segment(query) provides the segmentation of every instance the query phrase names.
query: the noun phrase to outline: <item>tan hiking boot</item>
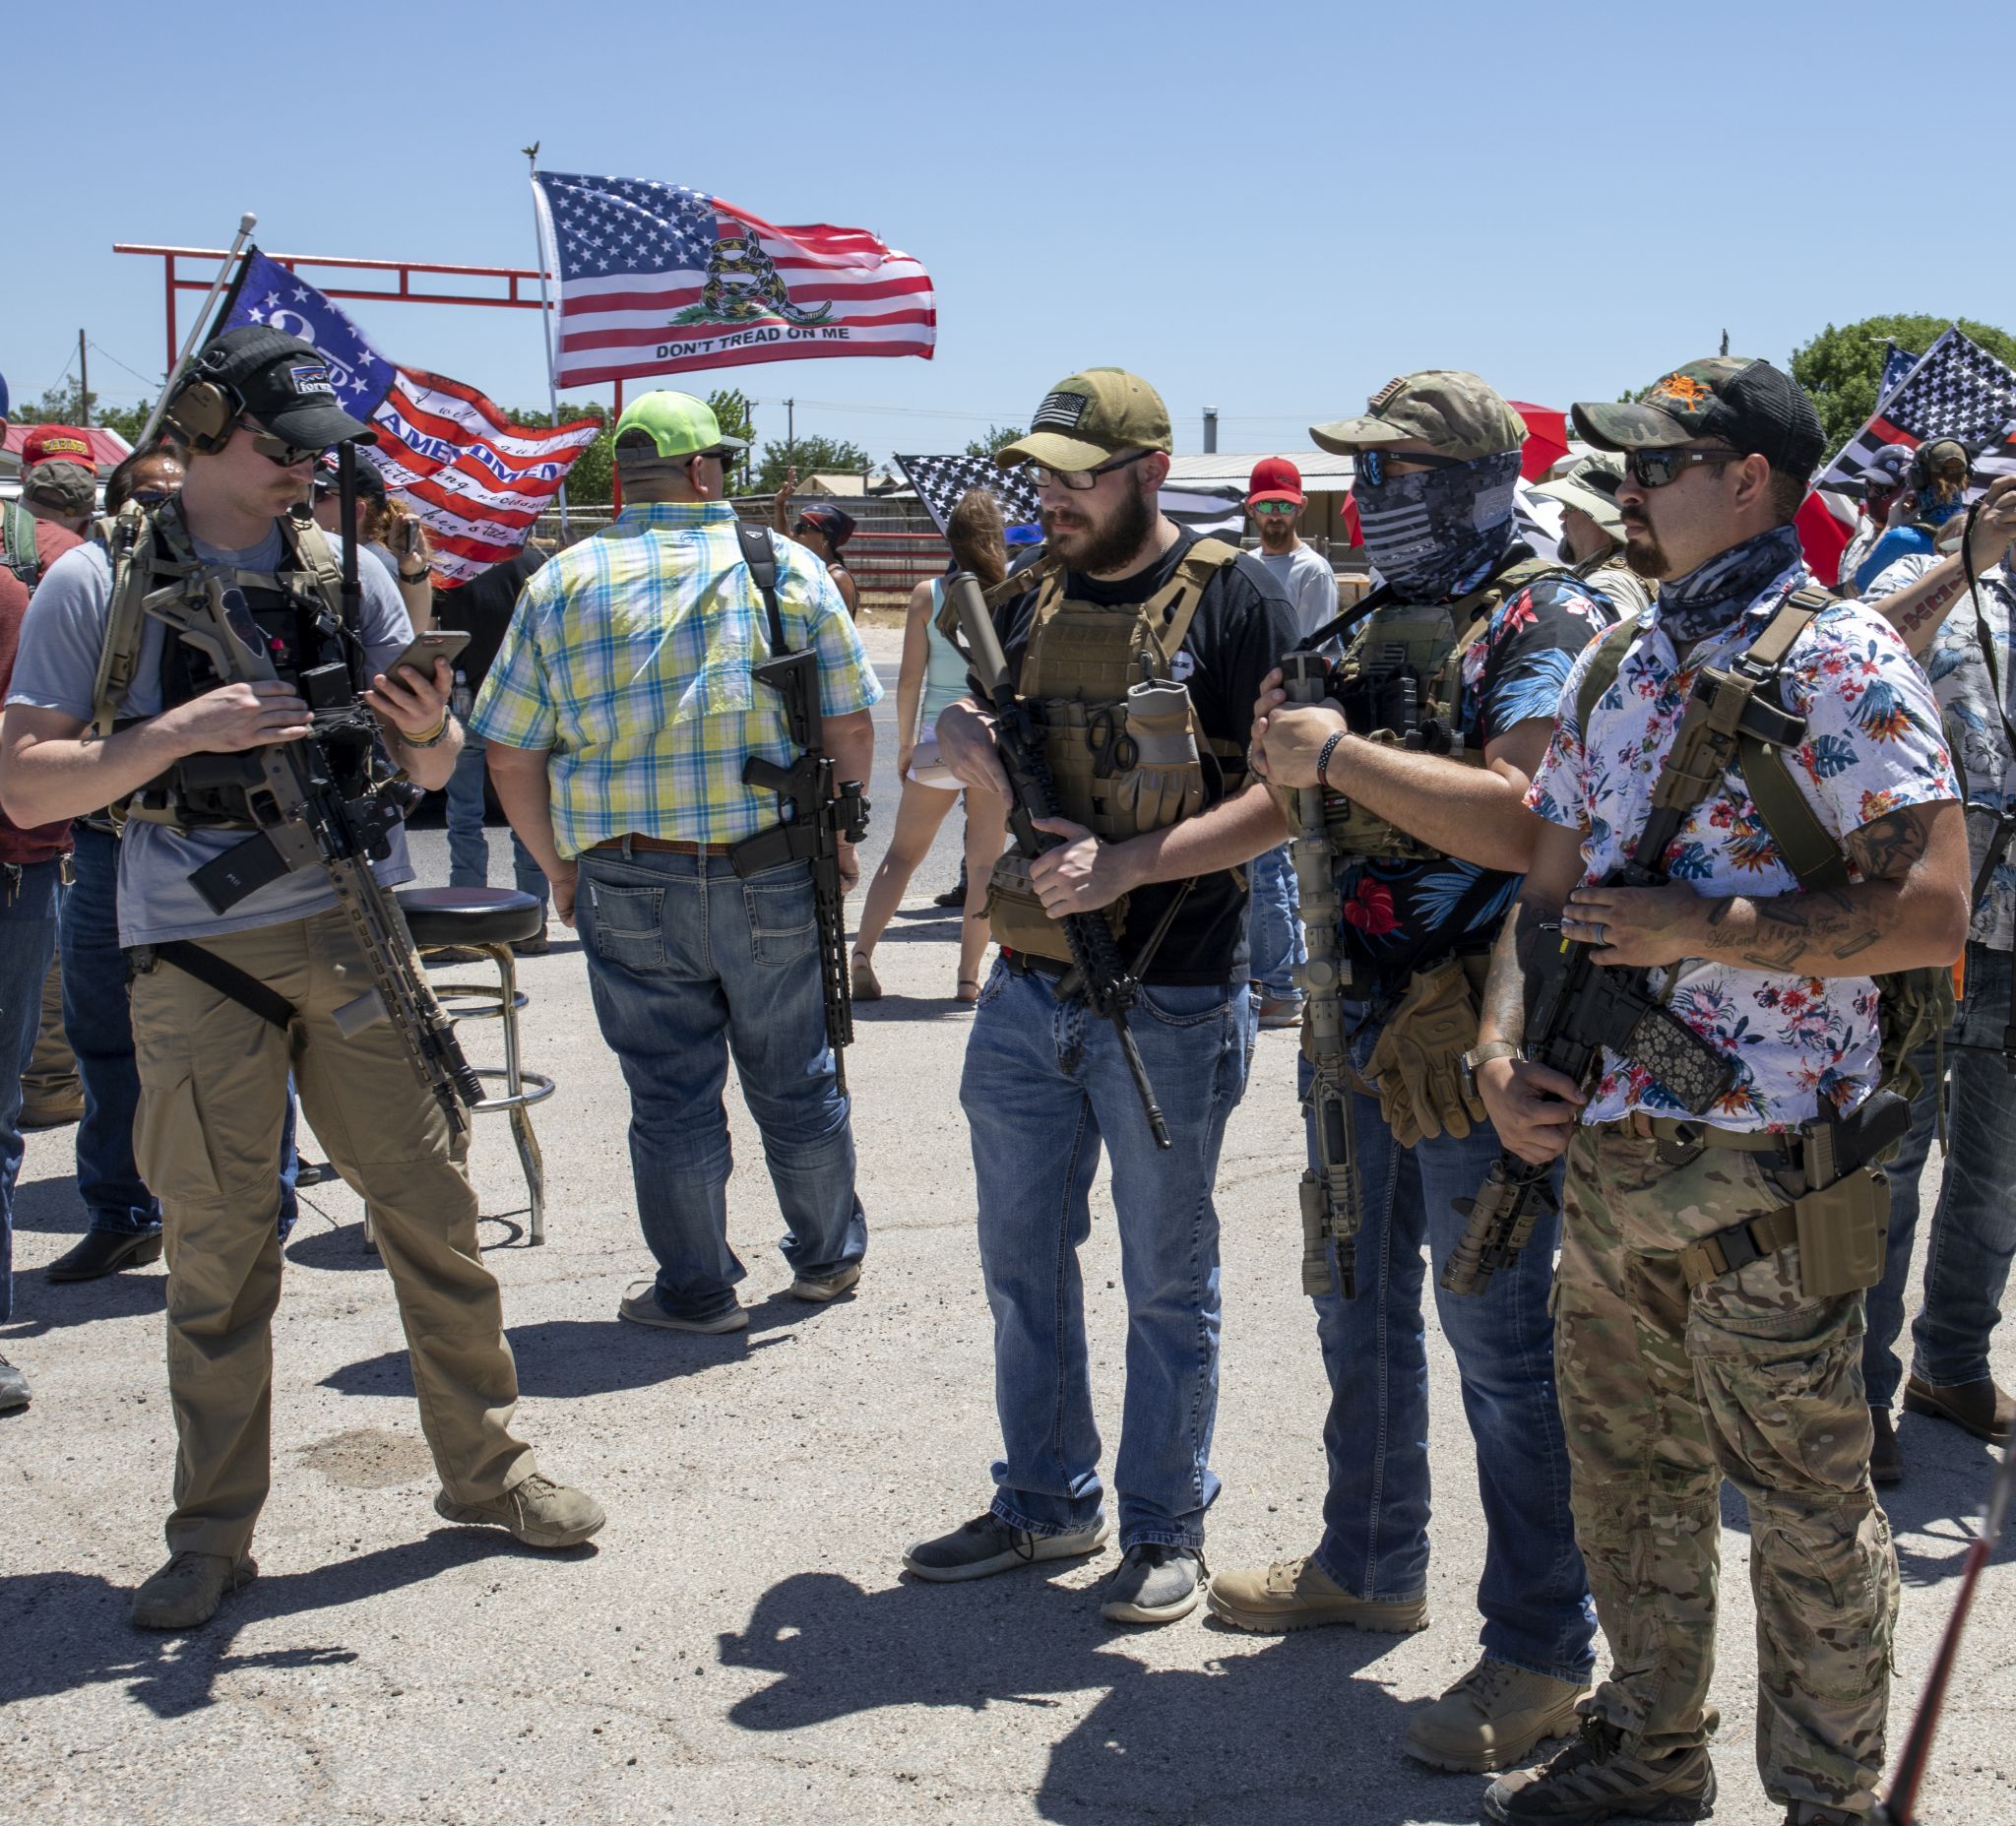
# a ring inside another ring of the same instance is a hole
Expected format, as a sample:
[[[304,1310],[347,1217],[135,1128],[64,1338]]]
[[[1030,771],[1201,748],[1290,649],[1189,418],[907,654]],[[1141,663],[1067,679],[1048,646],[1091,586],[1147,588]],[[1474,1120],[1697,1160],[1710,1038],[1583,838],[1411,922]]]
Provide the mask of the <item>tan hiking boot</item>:
[[[1367,1631],[1404,1634],[1424,1629],[1428,1620],[1425,1597],[1394,1602],[1357,1599],[1344,1592],[1309,1558],[1273,1563],[1263,1572],[1238,1570],[1214,1574],[1205,1599],[1212,1613],[1232,1626],[1263,1633],[1291,1631],[1340,1623]]]
[[[249,1554],[234,1562],[229,1556],[188,1549],[178,1551],[135,1592],[129,1618],[135,1627],[158,1630],[183,1630],[198,1627],[214,1616],[225,1595],[250,1583],[257,1575],[257,1564]]]
[[[1573,1734],[1578,1729],[1577,1703],[1589,1694],[1587,1683],[1565,1681],[1485,1657],[1433,1702],[1414,1712],[1405,1737],[1408,1754],[1430,1767],[1455,1772],[1480,1773],[1516,1767],[1542,1740]]]
[[[443,1489],[433,1502],[438,1514],[453,1523],[502,1526],[522,1543],[536,1547],[555,1549],[574,1546],[594,1536],[605,1525],[605,1513],[591,1496],[535,1473],[496,1498],[484,1503],[458,1503]]]
[[[1503,1826],[1590,1826],[1615,1818],[1695,1822],[1713,1812],[1717,1784],[1708,1749],[1695,1746],[1649,1762],[1623,1753],[1618,1728],[1602,1719],[1584,1716],[1580,1736],[1546,1763],[1502,1777],[1487,1791],[1482,1807],[1486,1818]]]

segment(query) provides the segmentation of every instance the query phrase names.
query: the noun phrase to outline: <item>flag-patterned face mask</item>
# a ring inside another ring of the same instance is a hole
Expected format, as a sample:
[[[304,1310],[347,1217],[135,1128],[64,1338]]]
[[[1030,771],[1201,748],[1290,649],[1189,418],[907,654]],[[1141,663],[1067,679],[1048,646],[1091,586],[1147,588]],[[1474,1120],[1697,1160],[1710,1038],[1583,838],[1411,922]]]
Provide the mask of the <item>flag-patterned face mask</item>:
[[[1513,537],[1513,494],[1522,457],[1516,449],[1445,468],[1406,474],[1384,473],[1375,487],[1361,475],[1354,486],[1368,557],[1381,576],[1403,598],[1426,602],[1440,601],[1479,580]]]

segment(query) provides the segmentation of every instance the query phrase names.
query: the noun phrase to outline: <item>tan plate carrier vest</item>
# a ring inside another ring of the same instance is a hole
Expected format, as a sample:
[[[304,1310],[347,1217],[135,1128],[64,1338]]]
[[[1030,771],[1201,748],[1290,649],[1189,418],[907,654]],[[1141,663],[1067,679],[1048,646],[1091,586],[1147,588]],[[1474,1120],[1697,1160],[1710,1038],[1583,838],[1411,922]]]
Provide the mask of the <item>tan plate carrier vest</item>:
[[[1168,582],[1142,604],[1105,605],[1065,597],[1065,566],[1052,555],[1006,579],[988,595],[989,607],[1036,587],[1038,595],[1017,690],[1044,730],[1044,752],[1062,815],[1105,841],[1118,841],[1172,825],[1202,809],[1211,796],[1206,768],[1224,776],[1243,770],[1239,745],[1206,738],[1186,687],[1172,679],[1172,666],[1207,585],[1239,556],[1236,546],[1206,536],[1185,551]],[[1029,882],[1029,860],[1010,850],[997,861],[990,882],[988,909],[994,940],[1018,953],[1070,962],[1061,928],[1042,909]],[[1126,898],[1105,910],[1117,937],[1125,930]]]

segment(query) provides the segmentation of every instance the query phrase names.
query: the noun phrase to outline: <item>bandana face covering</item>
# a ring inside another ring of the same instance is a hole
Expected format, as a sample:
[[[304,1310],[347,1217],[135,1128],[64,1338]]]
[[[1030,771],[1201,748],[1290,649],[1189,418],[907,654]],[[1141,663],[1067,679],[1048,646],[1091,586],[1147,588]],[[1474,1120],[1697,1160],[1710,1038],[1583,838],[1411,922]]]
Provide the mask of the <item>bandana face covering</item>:
[[[1683,578],[1661,586],[1657,616],[1677,649],[1686,647],[1726,627],[1747,608],[1788,569],[1802,563],[1802,550],[1796,528],[1789,525],[1770,530],[1711,557]]]
[[[1385,477],[1376,488],[1359,479],[1354,484],[1368,557],[1381,576],[1403,598],[1424,602],[1442,601],[1484,573],[1510,543],[1513,535],[1513,487],[1520,471],[1521,453],[1515,449],[1442,469]]]

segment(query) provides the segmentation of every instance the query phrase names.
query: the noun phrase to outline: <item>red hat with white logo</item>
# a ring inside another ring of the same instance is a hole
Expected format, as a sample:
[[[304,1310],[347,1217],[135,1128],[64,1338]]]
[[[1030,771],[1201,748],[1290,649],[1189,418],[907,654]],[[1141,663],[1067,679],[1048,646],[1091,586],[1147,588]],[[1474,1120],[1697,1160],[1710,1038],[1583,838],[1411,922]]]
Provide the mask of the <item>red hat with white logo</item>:
[[[21,467],[25,471],[44,461],[60,461],[79,465],[94,472],[96,466],[90,441],[85,432],[78,428],[64,425],[43,424],[34,426],[28,431],[22,448]]]
[[[1270,457],[1257,462],[1251,472],[1246,500],[1249,506],[1265,502],[1284,501],[1299,506],[1306,505],[1298,468],[1286,458]]]

